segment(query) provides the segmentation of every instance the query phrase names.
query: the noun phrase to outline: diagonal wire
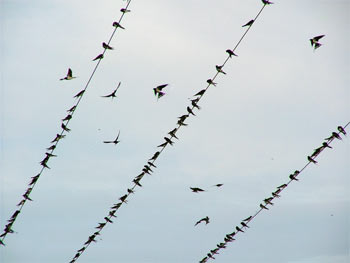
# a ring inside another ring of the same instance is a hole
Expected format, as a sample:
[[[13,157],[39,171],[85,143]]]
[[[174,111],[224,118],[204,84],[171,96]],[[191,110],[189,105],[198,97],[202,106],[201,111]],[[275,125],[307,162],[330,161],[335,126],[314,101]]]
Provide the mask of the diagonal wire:
[[[200,263],[204,263],[211,259],[214,260],[215,258],[214,256],[218,254],[220,250],[226,248],[227,244],[236,240],[235,237],[241,232],[242,234],[244,230],[249,228],[248,224],[252,221],[264,210],[268,210],[267,205],[273,205],[272,200],[280,197],[280,193],[282,193],[292,181],[298,181],[297,177],[312,163],[316,161],[314,160],[324,149],[329,148],[329,144],[335,139],[341,139],[340,134],[342,133],[338,127],[339,132],[333,132],[331,136],[327,138],[327,142],[317,149],[315,151],[311,156],[308,156],[308,162],[300,170],[296,170],[294,173],[289,176],[290,180],[286,183],[278,186],[276,191],[272,193],[272,196],[263,200],[265,204],[261,203],[259,206],[260,209],[254,214],[246,219],[241,220],[241,228],[238,224],[233,230],[233,232],[226,234],[223,242],[218,243],[215,248],[211,250],[206,256],[199,261]],[[343,128],[345,133],[345,129],[350,125],[349,121]],[[341,126],[337,126],[341,128]]]
[[[37,183],[44,170],[48,168],[47,163],[50,158],[54,156],[53,153],[60,140],[65,137],[64,133],[70,130],[61,126],[62,128],[61,133],[57,134],[55,139],[50,143],[54,143],[49,149],[51,148],[44,160],[41,163],[42,167],[38,174],[32,178],[26,191],[23,195],[23,199],[17,204],[18,208],[11,217],[8,221],[9,223],[5,226],[4,231],[0,236],[0,246],[3,245],[4,247],[4,241],[8,233],[14,233],[12,227],[17,217],[21,212],[25,204],[28,200],[32,201],[30,194]],[[84,95],[86,90],[87,90],[92,79],[101,62],[99,58],[89,78],[84,87],[76,96],[78,100],[71,109],[72,109],[66,118],[62,120],[62,126],[67,127],[74,114]],[[113,38],[117,30],[118,26],[115,27],[107,43],[109,45]],[[120,24],[126,12],[122,12],[122,14],[117,22]],[[127,10],[132,0],[128,0],[126,5],[124,9]],[[107,49],[104,49],[102,55],[104,55]],[[82,94],[79,96],[77,96],[79,94]],[[66,123],[64,124],[64,120]]]
[[[115,214],[120,207],[127,202],[128,197],[132,194],[137,186],[142,187],[140,182],[143,177],[147,174],[151,174],[153,172],[151,167],[156,167],[154,164],[156,160],[159,156],[169,144],[171,145],[174,143],[170,140],[173,138],[177,138],[176,133],[181,126],[188,126],[184,122],[185,118],[189,117],[194,108],[200,108],[197,104],[209,87],[213,85],[215,86],[214,80],[216,79],[220,72],[218,69],[216,73],[212,78],[208,80],[208,84],[205,89],[201,90],[199,93],[194,95],[196,102],[194,107],[193,103],[192,106],[187,108],[187,114],[181,116],[177,126],[172,133],[170,131],[170,138],[164,137],[165,141],[161,147],[161,149],[154,154],[147,162],[144,166],[140,174],[134,178],[132,187],[127,189],[127,192],[121,197],[118,200],[110,209],[107,216],[104,217],[104,221],[94,228],[98,230],[88,237],[88,239],[81,248],[77,251],[75,255],[69,263],[73,263],[77,261],[79,257],[83,254],[92,242],[96,242],[95,238],[99,235],[106,225],[113,223],[112,219],[116,217]],[[232,50],[233,53],[238,47],[252,26],[260,15],[267,4],[263,4],[263,5],[254,19],[254,23],[247,27],[244,33]],[[222,64],[222,69],[231,57],[230,53]],[[183,117],[183,120],[180,119]]]

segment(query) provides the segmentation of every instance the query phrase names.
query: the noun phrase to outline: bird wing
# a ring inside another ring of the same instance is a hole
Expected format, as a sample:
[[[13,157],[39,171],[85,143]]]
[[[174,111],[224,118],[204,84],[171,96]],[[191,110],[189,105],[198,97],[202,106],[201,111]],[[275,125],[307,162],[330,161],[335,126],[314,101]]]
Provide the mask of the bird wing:
[[[316,36],[312,39],[314,39],[314,41],[318,41],[326,35],[318,35],[320,36]]]
[[[72,71],[70,67],[68,70],[67,77],[72,77]]]

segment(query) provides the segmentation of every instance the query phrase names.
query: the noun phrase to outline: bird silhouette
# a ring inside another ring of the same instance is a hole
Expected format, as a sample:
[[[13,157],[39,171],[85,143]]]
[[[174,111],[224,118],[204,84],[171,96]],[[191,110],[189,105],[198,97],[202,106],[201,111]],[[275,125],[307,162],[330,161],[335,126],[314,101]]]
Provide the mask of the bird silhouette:
[[[142,187],[142,186],[139,181],[140,181],[140,179],[136,179],[136,177],[133,181],[134,183],[140,187]]]
[[[102,45],[103,48],[106,49],[113,50],[114,48],[107,44],[108,43],[103,42]]]
[[[149,166],[151,166],[155,168],[157,167],[152,163],[150,162],[147,162]]]
[[[299,181],[299,178],[298,180],[294,174],[290,174],[289,178],[292,180]]]
[[[123,13],[131,12],[132,11],[125,8],[123,8],[119,10]]]
[[[307,156],[307,160],[310,162],[313,162],[311,163],[317,164],[317,160],[316,162],[311,156]]]
[[[328,145],[328,143],[327,142],[323,142],[322,144],[322,148],[328,148],[332,149],[332,147]]]
[[[268,0],[262,0],[262,1],[264,5],[269,5],[274,3],[272,2],[271,2]]]
[[[232,51],[234,50],[228,49],[227,48],[226,53],[228,53],[229,57],[232,58],[232,56],[239,56],[237,55]]]
[[[70,80],[75,78],[77,77],[73,77],[72,71],[71,68],[69,68],[67,73],[66,77],[59,79],[62,80]]]
[[[165,147],[168,143],[169,142],[165,142],[157,146],[158,147],[163,148],[161,147]]]
[[[328,141],[329,141],[335,138],[340,139],[338,140],[342,140],[342,139],[339,135],[338,133],[334,132],[332,132],[331,136],[327,138],[324,139]]]
[[[212,79],[208,79],[207,82],[210,86],[211,85],[216,86],[217,82],[216,84]]]
[[[116,217],[115,214],[117,210],[111,210],[113,211],[109,211],[109,216],[114,217]]]
[[[208,223],[209,225],[209,217],[207,216],[201,219],[195,223],[195,226],[201,223],[201,222],[205,222],[207,226]]]
[[[223,66],[224,65],[221,66],[217,65],[215,66],[217,71],[218,72],[223,74],[227,74],[222,70]]]
[[[170,138],[164,137],[165,141],[171,145],[173,145],[174,142],[169,139]]]
[[[193,96],[202,96],[206,91],[206,89],[204,89],[200,91]]]
[[[120,131],[119,131],[117,136],[115,140],[113,141],[104,141],[104,143],[114,143],[116,145],[121,141],[118,140],[120,135]]]
[[[269,210],[267,207],[262,204],[260,204],[260,208],[263,209]]]
[[[124,195],[118,199],[124,203],[127,203],[126,198],[127,198],[127,194]]]
[[[194,115],[192,116],[196,116],[193,112],[191,108],[190,108],[188,105],[187,110],[188,113]]]
[[[31,177],[32,179],[30,183],[29,182],[29,186],[30,186],[36,183],[40,175],[39,173],[38,175],[37,175],[33,177]]]
[[[76,105],[72,107],[68,110],[66,111],[68,112],[72,112],[76,109]]]
[[[217,187],[218,187],[218,188],[224,185],[225,184],[220,183],[212,186]]]
[[[56,145],[53,145],[47,148],[45,149],[50,150],[54,150],[56,147]]]
[[[74,98],[78,98],[82,96],[84,94],[85,90],[86,89],[82,90],[74,96]]]
[[[314,46],[314,50],[320,47],[322,44],[318,42],[319,40],[325,36],[326,35],[318,35],[320,36],[316,36],[310,39],[311,45],[313,48]]]
[[[116,93],[121,84],[121,83],[120,81],[117,87],[112,93],[108,94],[109,95],[101,96],[102,97],[106,97],[104,98],[112,97],[112,99],[116,97]]]
[[[71,129],[70,129],[63,123],[62,122],[61,127],[62,129],[67,132],[71,131]]]
[[[193,107],[198,109],[198,110],[202,109],[197,105],[198,98],[194,100],[191,100],[191,104]]]
[[[122,26],[121,25],[121,24],[115,21],[116,22],[113,22],[112,26],[118,28],[118,27],[122,29],[126,29]],[[125,8],[125,10],[126,10],[126,9]]]
[[[178,139],[177,135],[176,137],[176,133],[178,129],[179,128],[175,128],[168,133],[171,137]]]
[[[243,27],[250,26],[248,27],[252,26],[252,25],[254,22],[253,18],[252,20],[251,20],[242,26]]]
[[[99,54],[98,56],[93,59],[93,61],[99,60],[104,58],[104,57],[103,53]]]
[[[270,198],[267,198],[263,200],[266,204],[273,205],[275,204],[272,203],[273,197],[268,197]]]
[[[160,152],[158,151],[148,160],[153,160],[153,161],[157,159],[160,154]]]
[[[244,231],[240,228],[237,226],[236,225],[236,230],[239,232],[243,232],[244,234]]]
[[[241,224],[243,227],[249,228],[249,227],[246,223],[242,221]]]
[[[243,220],[243,221],[247,221],[246,222],[251,220],[252,218],[252,216],[249,216],[249,217]]]
[[[71,119],[73,117],[71,116],[73,115],[69,114],[63,119],[61,120],[63,121],[67,121]]]
[[[112,223],[114,222],[107,217],[104,217],[105,220],[107,221],[105,222]]]
[[[205,190],[202,189],[197,187],[191,187],[189,188],[193,191],[192,192],[196,193],[200,192],[204,192]]]
[[[64,138],[66,136],[64,135],[56,134],[56,137],[50,142],[52,143],[60,141],[59,140]]]
[[[288,186],[287,185],[287,184],[283,184],[277,187],[279,189],[283,189]]]
[[[159,97],[158,98],[158,99],[165,95],[165,94],[162,90],[170,84],[163,84],[161,85],[160,85],[155,88],[153,88],[155,96]]]
[[[339,132],[345,135],[347,134],[345,130],[342,126],[338,126],[337,128]]]

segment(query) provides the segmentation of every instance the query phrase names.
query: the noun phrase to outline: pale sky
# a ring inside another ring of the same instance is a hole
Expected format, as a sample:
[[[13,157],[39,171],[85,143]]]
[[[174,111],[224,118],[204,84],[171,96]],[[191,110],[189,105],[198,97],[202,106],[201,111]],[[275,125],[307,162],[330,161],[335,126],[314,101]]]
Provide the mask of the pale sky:
[[[76,262],[85,263],[180,263],[198,262],[244,219],[258,211],[260,203],[280,185],[289,181],[288,175],[307,164],[307,157],[339,126],[350,122],[350,81],[349,24],[350,2],[346,0],[277,1],[266,7],[237,50],[238,57],[229,60],[223,69],[227,74],[217,76],[217,87],[211,86],[199,102],[200,110],[186,120],[188,126],[180,128],[173,146],[167,146],[155,163],[154,173],[143,178],[142,185],[116,213],[118,217],[104,228],[96,243],[92,243]],[[107,214],[110,207],[133,186],[132,180],[137,176],[169,131],[177,126],[177,118],[185,113],[194,94],[207,86],[206,80],[216,75],[215,65],[223,64],[227,56],[226,49],[233,48],[246,29],[241,26],[256,16],[263,4],[258,0],[237,1],[233,0],[211,1],[188,0],[166,1],[156,0],[142,1],[132,0],[129,13],[122,20],[125,30],[118,30],[110,44],[115,50],[108,50],[69,125],[71,132],[59,143],[55,152],[59,157],[51,158],[30,197],[35,201],[26,203],[13,226],[15,233],[6,235],[6,247],[0,247],[0,263],[48,263],[69,262]],[[102,52],[102,42],[107,42],[113,30],[112,23],[118,20],[126,1],[118,0],[83,1],[1,0],[0,5],[1,29],[0,156],[0,233],[16,209],[30,181],[41,169],[39,162],[45,157],[45,150],[60,130],[61,120],[77,100],[72,97],[83,89],[96,63],[91,60]],[[317,158],[318,164],[308,166],[296,182],[292,182],[268,210],[261,213],[249,223],[249,227],[216,256],[216,263],[344,263],[349,261],[350,183],[349,135],[341,141],[337,140]],[[169,82],[165,96],[157,100],[152,88]],[[321,47],[314,52],[309,39],[324,34]],[[67,68],[72,68],[76,80],[58,81],[67,74]],[[122,82],[115,99],[100,98],[111,92]],[[115,138],[120,129],[120,142],[117,146],[102,143]],[[207,215],[211,223],[194,226],[195,222]],[[189,187],[199,187],[208,191],[202,193],[192,193]],[[223,182],[221,189],[211,186]]]

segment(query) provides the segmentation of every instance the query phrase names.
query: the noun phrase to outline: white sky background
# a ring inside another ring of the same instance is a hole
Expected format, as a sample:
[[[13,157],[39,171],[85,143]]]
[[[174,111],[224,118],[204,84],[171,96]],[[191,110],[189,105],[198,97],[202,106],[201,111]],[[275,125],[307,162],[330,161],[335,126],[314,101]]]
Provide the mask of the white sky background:
[[[306,165],[306,159],[337,127],[349,122],[349,20],[350,2],[345,0],[278,1],[265,9],[237,50],[238,57],[230,60],[224,69],[228,74],[217,77],[218,87],[210,87],[198,105],[203,108],[185,122],[189,124],[177,133],[180,140],[167,147],[156,162],[157,168],[152,176],[143,177],[142,186],[118,212],[114,223],[106,226],[97,242],[90,245],[77,262],[170,263],[199,261],[245,218],[257,212],[261,200],[270,196],[277,186],[288,181],[289,173]],[[31,194],[33,201],[26,204],[14,225],[15,234],[6,236],[6,247],[0,249],[0,261],[8,263],[68,262],[109,212],[109,207],[121,197],[169,131],[176,127],[177,117],[185,113],[191,96],[206,86],[206,80],[215,74],[215,65],[225,61],[227,48],[233,48],[245,30],[241,26],[254,17],[262,6],[259,0],[233,1],[157,0],[141,1],[133,0],[122,23],[126,30],[118,31],[111,44],[116,49],[107,52],[69,126],[73,130],[59,143],[55,153],[59,156],[49,160],[50,170],[45,170]],[[49,1],[1,0],[1,42],[0,143],[1,147],[0,182],[0,232],[13,213],[32,176],[40,171],[39,162],[45,157],[45,149],[60,130],[61,120],[75,101],[72,97],[83,88],[95,65],[91,60],[103,51],[101,43],[108,40],[113,30],[112,23],[119,18],[124,1]],[[300,181],[291,184],[268,212],[264,211],[250,224],[250,228],[217,256],[216,262],[233,262],[344,263],[349,261],[349,138],[332,143],[333,149],[322,152],[316,165],[310,165],[300,176]],[[163,83],[169,83],[166,96],[157,101],[151,89]],[[319,42],[325,44],[314,52],[308,39],[319,34],[327,35]],[[114,101],[99,97],[113,91],[120,80],[122,84]],[[116,146],[103,144],[104,140],[114,139],[120,129],[122,142]],[[70,81],[59,81],[66,73],[69,66],[78,78]],[[212,219],[210,224],[193,227],[195,221],[207,215]],[[207,188],[208,192],[197,194],[191,193],[189,186]],[[220,189],[209,186],[224,182]]]

